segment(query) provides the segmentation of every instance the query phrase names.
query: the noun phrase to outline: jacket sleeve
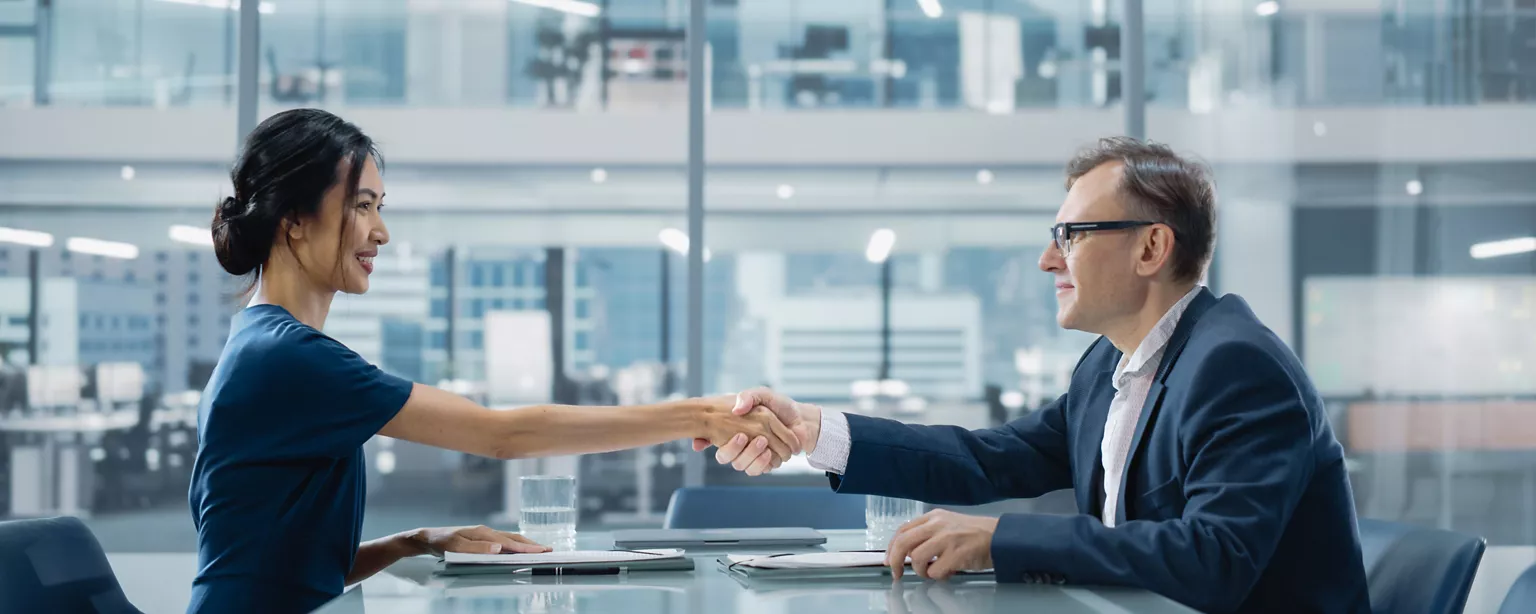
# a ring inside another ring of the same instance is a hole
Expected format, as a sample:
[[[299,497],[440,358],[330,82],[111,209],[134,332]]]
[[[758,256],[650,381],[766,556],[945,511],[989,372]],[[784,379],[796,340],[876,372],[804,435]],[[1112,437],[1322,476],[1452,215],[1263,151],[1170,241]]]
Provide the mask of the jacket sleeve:
[[[1073,486],[1065,413],[1066,395],[1046,406],[998,428],[971,431],[959,427],[910,425],[886,419],[847,414],[851,443],[846,472],[841,476],[828,474],[837,492],[890,496],[946,505],[975,505],[1008,498],[1028,498]]]

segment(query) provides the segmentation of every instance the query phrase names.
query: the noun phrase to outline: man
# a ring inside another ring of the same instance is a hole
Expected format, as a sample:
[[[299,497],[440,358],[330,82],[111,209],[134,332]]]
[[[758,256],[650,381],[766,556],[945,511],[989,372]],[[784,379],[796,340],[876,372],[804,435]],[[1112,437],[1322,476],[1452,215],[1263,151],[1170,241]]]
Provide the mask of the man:
[[[989,519],[936,510],[903,526],[889,546],[887,562],[899,576],[907,556],[919,576],[944,579],[959,570],[995,568],[999,581],[1141,586],[1205,612],[1369,612],[1364,570],[1342,449],[1331,430],[1320,399],[1295,355],[1234,295],[1218,298],[1199,284],[1214,247],[1214,191],[1207,168],[1181,158],[1162,145],[1115,137],[1083,151],[1067,167],[1068,193],[1038,266],[1055,277],[1059,325],[1102,335],[1081,358],[1065,396],[1000,428],[968,431],[956,427],[905,425],[894,421],[828,411],[763,390],[742,393],[737,411],[766,405],[797,433],[812,465],[827,471],[838,492],[892,496],[950,505],[973,505],[1074,487],[1080,515],[1009,514]],[[773,467],[773,456],[738,439],[716,452],[718,460],[755,475]]]

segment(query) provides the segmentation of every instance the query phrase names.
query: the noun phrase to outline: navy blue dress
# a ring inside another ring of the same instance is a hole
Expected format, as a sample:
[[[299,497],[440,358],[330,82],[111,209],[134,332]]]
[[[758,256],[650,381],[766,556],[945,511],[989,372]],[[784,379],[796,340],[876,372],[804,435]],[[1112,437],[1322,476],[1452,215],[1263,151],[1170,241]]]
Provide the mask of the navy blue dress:
[[[341,594],[360,542],[365,498],[365,461],[361,446],[400,411],[409,397],[413,383],[383,372],[341,344],[295,318],[280,306],[262,305],[245,308],[232,321],[230,338],[204,392],[199,410],[199,447],[188,498],[199,539],[199,571],[194,581],[189,613],[308,612]]]

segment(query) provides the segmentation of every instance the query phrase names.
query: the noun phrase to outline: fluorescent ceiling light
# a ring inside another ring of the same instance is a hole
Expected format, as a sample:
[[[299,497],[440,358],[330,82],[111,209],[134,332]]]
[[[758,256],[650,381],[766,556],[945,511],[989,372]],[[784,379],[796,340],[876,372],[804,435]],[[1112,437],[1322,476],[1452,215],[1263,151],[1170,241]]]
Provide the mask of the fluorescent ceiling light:
[[[608,175],[607,171],[602,168],[594,168],[590,174],[590,178],[593,183],[600,184],[606,182]]]
[[[685,256],[689,254],[690,241],[689,237],[679,229],[673,228],[667,228],[660,231],[659,236],[661,243],[666,247],[681,255]],[[706,247],[703,251],[703,258],[706,262],[710,260],[712,255],[710,250]]]
[[[888,259],[895,242],[895,232],[889,229],[879,229],[872,234],[866,250],[866,259],[872,263],[883,263]]]
[[[159,0],[161,2],[205,7],[238,11],[241,7],[241,0]],[[258,5],[258,12],[262,14],[271,14],[275,13],[275,4],[268,2],[260,2]]]
[[[689,247],[689,237],[677,228],[665,228],[659,234],[659,238],[662,244],[668,248],[680,254],[686,255]]]
[[[795,191],[794,186],[786,184],[781,184],[776,189],[776,194],[779,199],[787,200],[794,197]]]
[[[601,7],[597,4],[576,0],[509,0],[516,3],[549,9],[569,14],[586,17],[597,17],[601,12]]]
[[[178,242],[202,246],[213,246],[213,241],[210,229],[197,227],[186,225],[171,225],[168,234],[170,239]]]
[[[1479,243],[1471,246],[1470,253],[1473,258],[1482,259],[1532,252],[1536,252],[1536,237],[1521,237],[1511,239]]]
[[[944,12],[939,0],[917,0],[919,7],[928,18],[935,19],[941,17]]]
[[[1405,189],[1408,195],[1416,196],[1422,194],[1423,190],[1423,183],[1419,180],[1416,179],[1406,182]]]
[[[139,256],[139,248],[133,244],[80,237],[70,237],[66,243],[66,249],[72,252],[122,259],[133,259]]]
[[[1260,16],[1265,17],[1272,16],[1278,13],[1279,9],[1279,5],[1277,1],[1273,0],[1269,0],[1255,5],[1255,13]]]
[[[10,243],[34,247],[48,247],[53,245],[55,239],[50,233],[0,227],[0,243]]]
[[[120,170],[120,178],[126,181],[132,181],[136,176],[136,171],[134,167],[130,165],[123,165]]]
[[[992,171],[985,169],[980,169],[976,175],[976,180],[979,184],[986,185],[991,184],[995,177]]]

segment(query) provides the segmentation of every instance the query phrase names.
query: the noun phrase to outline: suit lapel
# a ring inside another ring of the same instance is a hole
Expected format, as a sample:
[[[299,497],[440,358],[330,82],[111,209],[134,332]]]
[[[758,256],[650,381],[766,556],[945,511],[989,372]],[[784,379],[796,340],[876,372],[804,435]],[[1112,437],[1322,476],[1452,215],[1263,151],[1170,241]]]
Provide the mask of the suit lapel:
[[[1126,458],[1126,464],[1123,470],[1118,488],[1117,509],[1115,510],[1116,526],[1122,525],[1126,520],[1126,487],[1137,452],[1149,426],[1153,421],[1155,415],[1160,407],[1165,388],[1161,381],[1154,381],[1148,392],[1147,397],[1139,416]]]
[[[1112,383],[1113,370],[1100,372],[1094,379],[1085,404],[1081,423],[1082,435],[1078,440],[1082,443],[1077,453],[1079,466],[1085,467],[1089,482],[1086,488],[1077,489],[1078,509],[1101,518],[1102,495],[1103,471],[1101,445],[1109,407],[1114,394]]]
[[[1140,413],[1127,453],[1126,462],[1118,488],[1117,508],[1115,512],[1116,526],[1126,523],[1127,485],[1140,448],[1147,435],[1148,428],[1154,422],[1166,390],[1164,383],[1169,372],[1181,353],[1198,321],[1218,301],[1208,289],[1203,289],[1186,308],[1166,346],[1155,377]],[[1099,428],[1102,434],[1102,423]]]

